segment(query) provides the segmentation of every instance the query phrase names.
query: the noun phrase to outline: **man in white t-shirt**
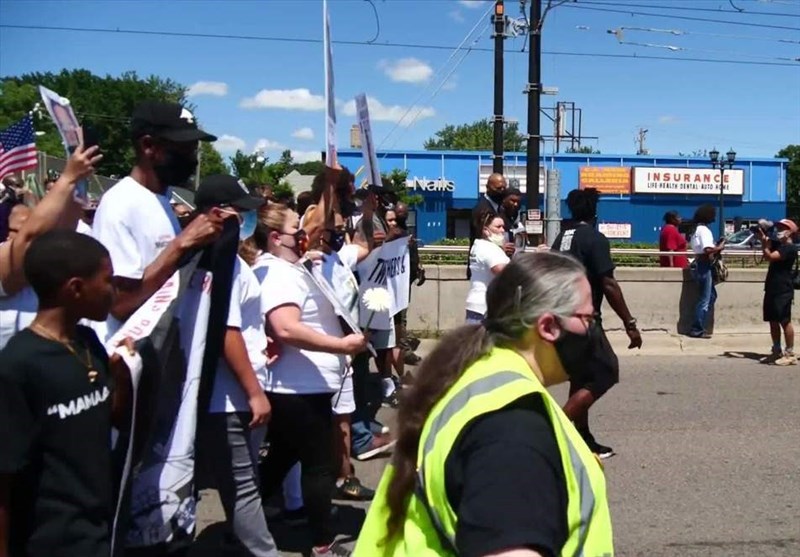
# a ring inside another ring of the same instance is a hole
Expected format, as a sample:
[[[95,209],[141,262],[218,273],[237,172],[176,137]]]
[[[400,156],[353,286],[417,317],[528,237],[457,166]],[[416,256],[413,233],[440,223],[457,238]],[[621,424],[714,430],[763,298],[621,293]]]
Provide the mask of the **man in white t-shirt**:
[[[114,268],[114,279],[117,292],[108,322],[108,336],[114,333],[118,327],[174,274],[185,256],[215,240],[222,230],[222,217],[215,211],[199,215],[182,232],[169,203],[168,187],[185,184],[194,174],[198,163],[197,155],[198,141],[215,141],[215,137],[198,128],[191,112],[175,103],[147,101],[137,106],[132,116],[131,127],[136,163],[130,174],[105,193],[96,211],[92,234],[109,250]]]
[[[694,233],[691,238],[690,244],[696,256],[692,269],[692,274],[699,287],[699,295],[689,337],[709,339],[711,335],[707,329],[709,325],[709,317],[713,310],[717,297],[717,293],[714,283],[712,269],[713,261],[725,247],[724,237],[716,244],[712,233],[708,225],[716,220],[716,208],[712,205],[706,204],[696,210],[693,220],[697,225]]]

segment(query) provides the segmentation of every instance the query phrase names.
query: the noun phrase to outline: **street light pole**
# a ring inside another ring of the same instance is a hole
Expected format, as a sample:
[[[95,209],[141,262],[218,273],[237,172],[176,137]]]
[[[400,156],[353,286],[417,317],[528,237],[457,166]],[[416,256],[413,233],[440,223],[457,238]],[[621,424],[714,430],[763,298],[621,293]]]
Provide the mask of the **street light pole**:
[[[724,204],[724,191],[725,187],[724,176],[724,172],[727,164],[728,169],[733,169],[736,154],[731,148],[725,155],[725,159],[719,159],[720,153],[714,148],[709,152],[709,156],[712,167],[720,170],[719,210],[719,240],[723,239],[725,235]]]

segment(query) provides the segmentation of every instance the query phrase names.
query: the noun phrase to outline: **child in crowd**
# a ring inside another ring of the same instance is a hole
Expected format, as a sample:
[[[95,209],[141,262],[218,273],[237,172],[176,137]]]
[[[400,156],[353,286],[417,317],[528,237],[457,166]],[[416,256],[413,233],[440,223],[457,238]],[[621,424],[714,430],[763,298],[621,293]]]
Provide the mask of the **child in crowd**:
[[[111,426],[123,429],[131,393],[130,374],[118,354],[110,358],[92,329],[77,324],[83,319],[105,321],[113,301],[112,266],[108,252],[97,240],[77,232],[64,230],[45,233],[32,243],[24,259],[24,275],[38,297],[39,309],[32,323],[12,337],[0,355],[0,527],[0,556],[54,557],[59,556],[105,557],[109,556],[116,493],[111,454]]]

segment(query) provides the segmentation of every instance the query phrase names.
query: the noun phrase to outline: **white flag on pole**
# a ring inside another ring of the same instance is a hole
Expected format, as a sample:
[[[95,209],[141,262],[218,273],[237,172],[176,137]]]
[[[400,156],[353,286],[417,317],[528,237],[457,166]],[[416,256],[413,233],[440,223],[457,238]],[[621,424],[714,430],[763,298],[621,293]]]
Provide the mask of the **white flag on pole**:
[[[331,167],[335,167],[337,162],[336,141],[336,122],[333,65],[332,62],[332,51],[330,35],[330,21],[327,3],[327,0],[323,0],[324,34],[323,40],[324,48],[325,92],[326,108],[325,112],[326,120],[326,166]]]
[[[377,156],[371,130],[368,105],[366,95],[362,93],[356,96],[355,100],[359,123],[361,144],[367,180],[372,184],[382,187],[382,180],[378,164]]]

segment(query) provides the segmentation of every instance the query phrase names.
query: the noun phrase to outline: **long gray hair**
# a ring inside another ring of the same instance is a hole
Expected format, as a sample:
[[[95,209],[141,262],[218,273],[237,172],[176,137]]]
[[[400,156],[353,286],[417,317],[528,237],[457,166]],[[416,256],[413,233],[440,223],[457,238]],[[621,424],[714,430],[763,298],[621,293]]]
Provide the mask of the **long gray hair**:
[[[523,337],[545,312],[565,317],[575,313],[582,301],[576,283],[586,275],[583,266],[573,258],[556,252],[538,252],[516,256],[487,287],[487,314],[483,323],[463,326],[445,335],[421,364],[412,387],[403,391],[398,416],[399,432],[393,460],[395,472],[387,492],[387,501],[390,511],[387,527],[389,540],[400,534],[406,511],[407,502],[414,488],[417,454],[421,432],[432,408],[456,382],[468,367],[494,347],[511,345]]]

